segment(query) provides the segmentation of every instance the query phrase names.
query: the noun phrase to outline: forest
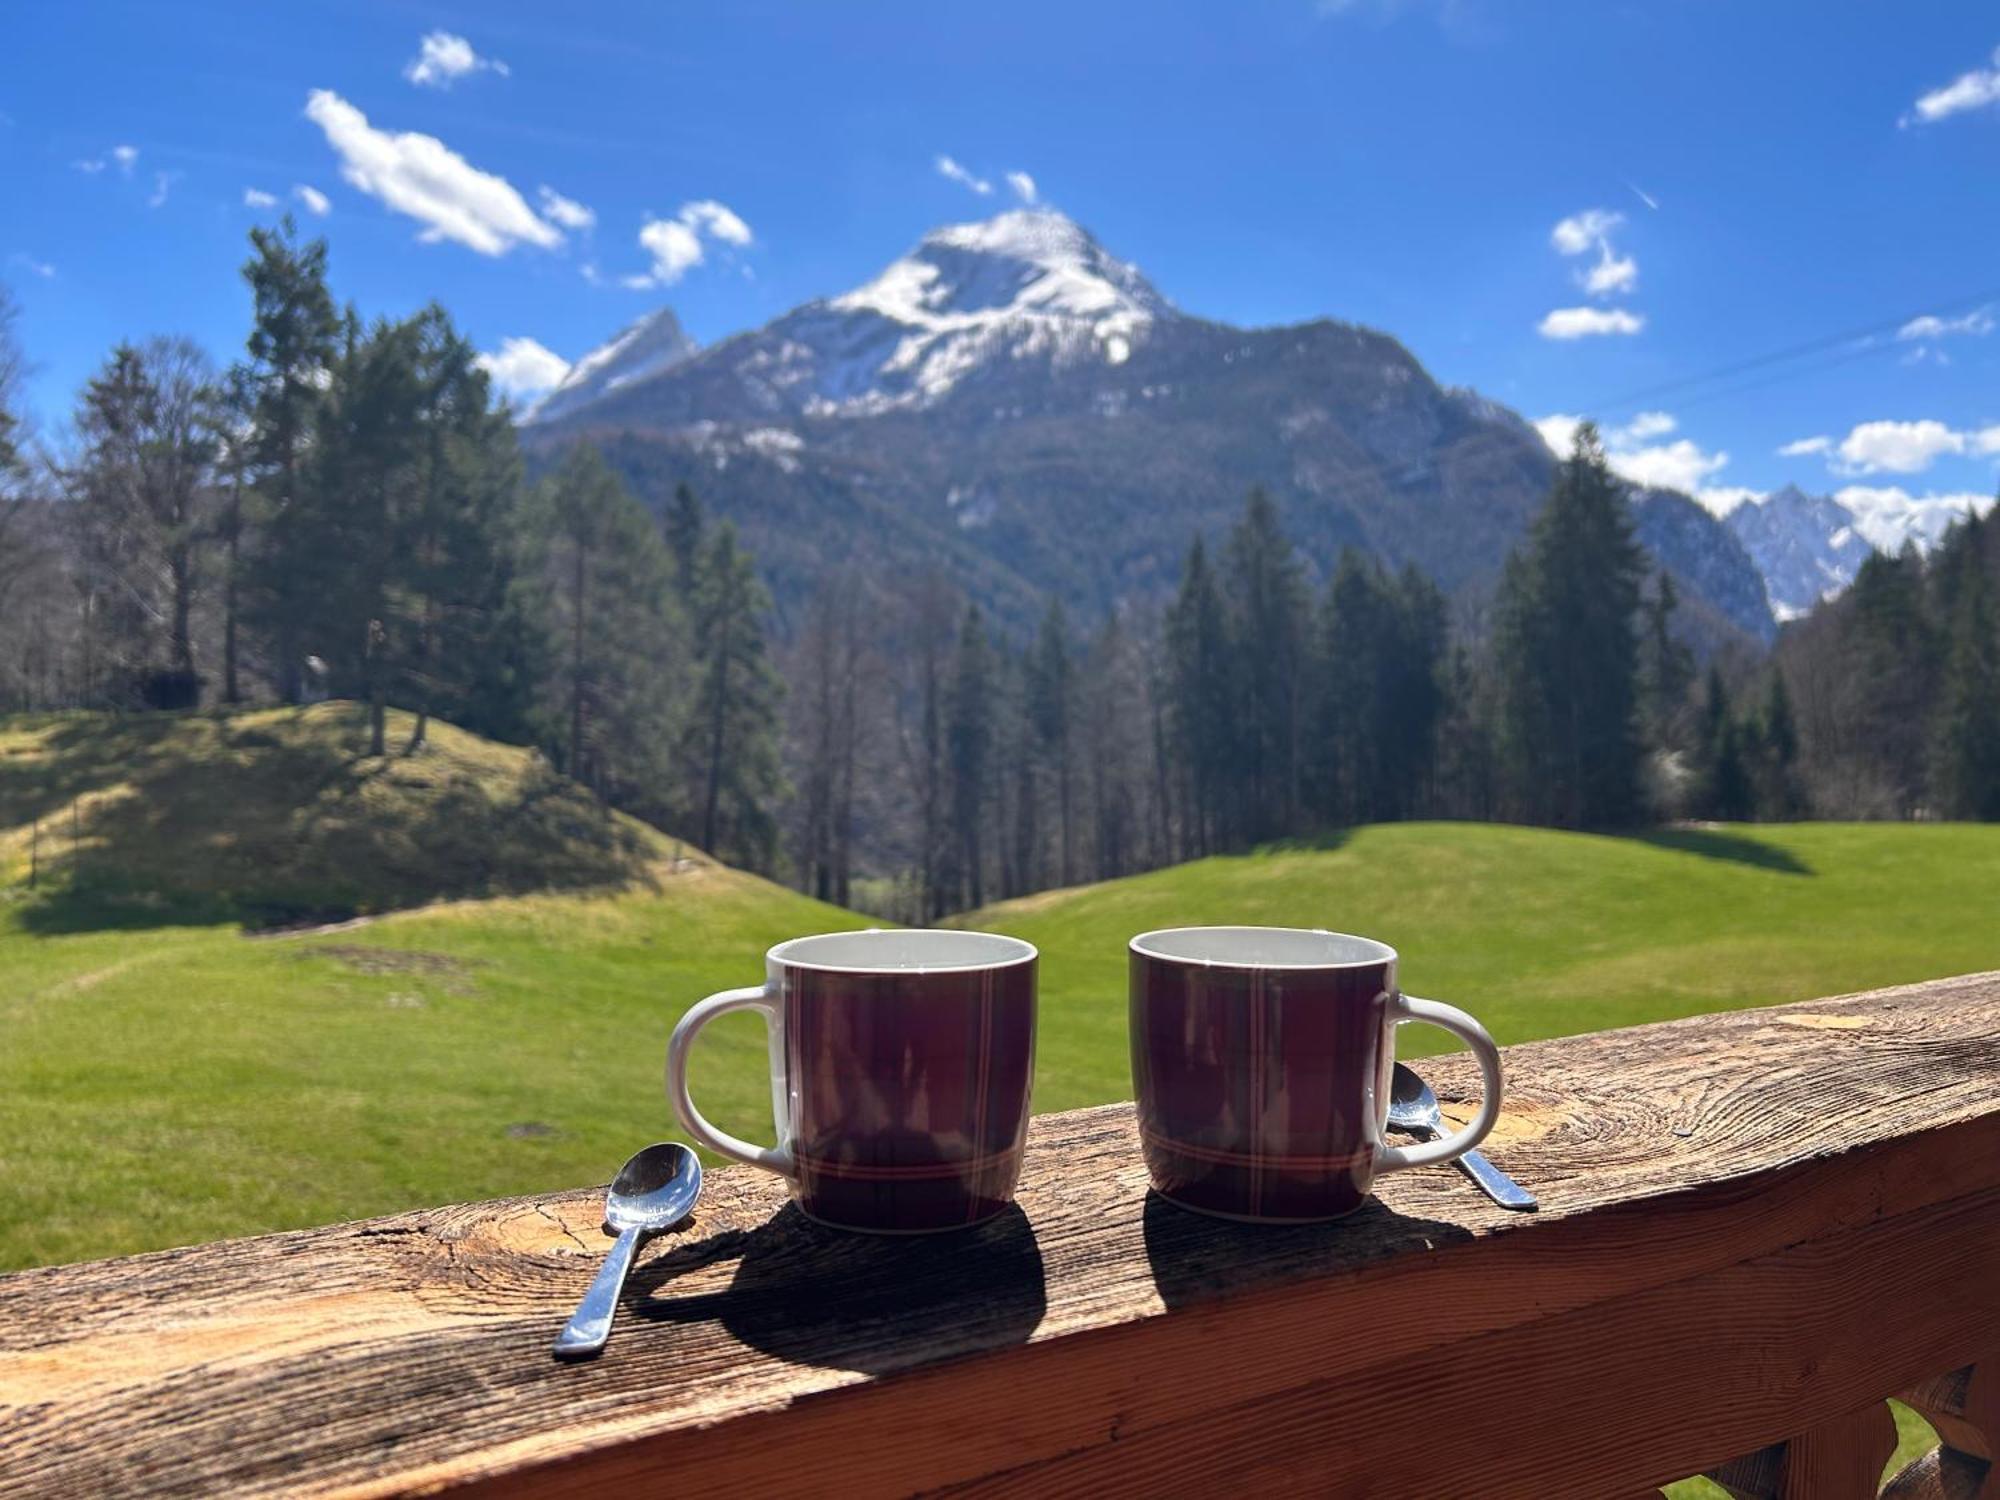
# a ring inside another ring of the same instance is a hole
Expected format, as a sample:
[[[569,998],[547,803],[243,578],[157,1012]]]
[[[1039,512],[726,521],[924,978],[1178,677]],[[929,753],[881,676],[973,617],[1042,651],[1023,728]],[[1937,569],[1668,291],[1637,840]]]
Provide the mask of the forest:
[[[1488,596],[1450,601],[1424,575],[1349,550],[1325,578],[1311,576],[1272,501],[1253,491],[1226,536],[1192,538],[1174,596],[1078,622],[1057,598],[1024,639],[996,628],[941,568],[822,576],[781,638],[758,570],[729,525],[683,485],[658,515],[639,503],[587,443],[532,463],[470,346],[441,307],[370,322],[331,293],[324,241],[302,242],[290,221],[251,233],[245,345],[225,366],[184,338],[153,337],[110,350],[59,435],[33,432],[21,408],[26,361],[0,288],[0,712],[88,709],[138,713],[351,698],[370,706],[368,755],[419,754],[431,715],[526,746],[612,804],[823,898],[910,921],[1183,860],[1399,819],[1487,819],[1605,830],[1677,820],[2000,819],[2000,534],[1969,515],[1932,552],[1870,557],[1851,588],[1784,629],[1768,653],[1742,641],[1698,662],[1677,625],[1673,581],[1634,542],[1626,490],[1587,426]],[[388,743],[388,707],[415,713],[413,733]]]

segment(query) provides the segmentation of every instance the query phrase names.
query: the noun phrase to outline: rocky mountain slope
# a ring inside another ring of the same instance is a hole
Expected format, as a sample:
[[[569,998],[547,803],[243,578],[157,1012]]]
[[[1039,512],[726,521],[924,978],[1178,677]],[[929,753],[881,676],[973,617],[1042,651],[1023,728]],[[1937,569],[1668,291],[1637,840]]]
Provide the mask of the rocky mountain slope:
[[[1442,388],[1393,337],[1331,319],[1252,331],[1188,315],[1061,214],[1028,209],[938,230],[860,289],[798,308],[763,327],[617,378],[657,324],[641,324],[592,357],[533,414],[523,436],[543,450],[587,434],[651,503],[685,479],[744,532],[788,609],[819,578],[845,565],[944,565],[1006,619],[1030,619],[1053,589],[1086,615],[1170,589],[1195,534],[1216,535],[1235,519],[1251,486],[1267,488],[1312,567],[1324,573],[1347,544],[1423,569],[1448,590],[1477,600],[1546,494],[1555,458],[1515,413],[1470,392]],[[1761,638],[1773,628],[1760,577],[1734,534],[1683,496],[1636,495],[1641,534],[1683,583],[1694,614]]]

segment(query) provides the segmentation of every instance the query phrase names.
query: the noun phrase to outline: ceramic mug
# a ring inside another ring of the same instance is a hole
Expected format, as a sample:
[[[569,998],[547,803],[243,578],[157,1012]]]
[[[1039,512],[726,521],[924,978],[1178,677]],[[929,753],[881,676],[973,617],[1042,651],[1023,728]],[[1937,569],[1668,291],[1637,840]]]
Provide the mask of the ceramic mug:
[[[1130,1041],[1142,1147],[1154,1188],[1165,1198],[1201,1212],[1256,1221],[1308,1221],[1339,1217],[1360,1206],[1380,1173],[1450,1161],[1479,1145],[1497,1118],[1502,1093],[1498,1049],[1478,1021],[1454,1007],[1405,995],[1398,989],[1396,951],[1371,939],[1305,929],[1227,926],[1168,929],[1141,934],[1129,944]],[[1400,1147],[1384,1141],[1396,1026],[1409,1021],[1428,1021],[1469,1043],[1484,1077],[1479,1110],[1470,1125],[1440,1140]]]
[[[676,1025],[667,1051],[667,1090],[683,1127],[694,1140],[717,1154],[785,1176],[803,1213],[832,1226],[878,1232],[920,1232],[965,1227],[997,1215],[1012,1201],[1028,1122],[1035,1032],[1037,949],[1013,937],[949,930],[870,930],[797,938],[769,949],[763,985],[714,994],[692,1007]],[[687,1077],[689,1048],[703,1025],[733,1010],[756,1010],[767,1024],[776,1145],[754,1146],[711,1125],[692,1102]]]

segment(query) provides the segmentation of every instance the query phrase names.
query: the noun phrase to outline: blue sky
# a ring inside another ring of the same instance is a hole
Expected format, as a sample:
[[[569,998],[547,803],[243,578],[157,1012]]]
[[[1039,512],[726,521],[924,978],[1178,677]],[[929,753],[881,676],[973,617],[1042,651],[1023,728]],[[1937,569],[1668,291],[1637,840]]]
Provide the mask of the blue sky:
[[[0,273],[20,300],[36,415],[50,432],[114,340],[179,331],[232,358],[243,340],[245,231],[287,207],[330,241],[336,293],[373,315],[442,300],[482,350],[522,338],[571,360],[664,300],[706,342],[865,280],[932,226],[1006,207],[1016,171],[1191,312],[1248,325],[1339,317],[1393,332],[1445,383],[1470,384],[1536,419],[1598,414],[1629,471],[1707,491],[1713,504],[1775,486],[1991,496],[2000,452],[2000,16],[1984,5],[1448,0],[1287,0],[1253,4],[441,6],[205,3],[17,6],[0,61]]]

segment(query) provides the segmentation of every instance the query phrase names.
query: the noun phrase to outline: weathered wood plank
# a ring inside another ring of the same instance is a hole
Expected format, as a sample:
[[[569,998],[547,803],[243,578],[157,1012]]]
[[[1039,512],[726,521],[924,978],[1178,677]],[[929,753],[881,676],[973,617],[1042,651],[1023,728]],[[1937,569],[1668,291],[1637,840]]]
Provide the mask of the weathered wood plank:
[[[1490,1153],[1543,1198],[1539,1216],[1505,1215],[1448,1170],[1387,1179],[1379,1203],[1339,1225],[1274,1230],[1213,1223],[1150,1200],[1125,1105],[1037,1120],[1018,1213],[972,1234],[912,1242],[847,1238],[804,1222],[765,1177],[718,1171],[693,1226],[651,1248],[604,1359],[557,1366],[546,1350],[603,1248],[594,1193],[505,1201],[0,1278],[0,1489],[50,1493],[392,1492],[480,1483],[514,1493],[578,1493],[673,1470],[682,1489],[823,1490],[830,1455],[848,1489],[1087,1488],[1126,1493],[1308,1482],[1347,1493],[1614,1494],[1716,1465],[2000,1345],[2000,975],[1517,1047],[1506,1058],[1514,1092]],[[1434,1076],[1448,1101],[1471,1081],[1467,1069],[1439,1062]]]

